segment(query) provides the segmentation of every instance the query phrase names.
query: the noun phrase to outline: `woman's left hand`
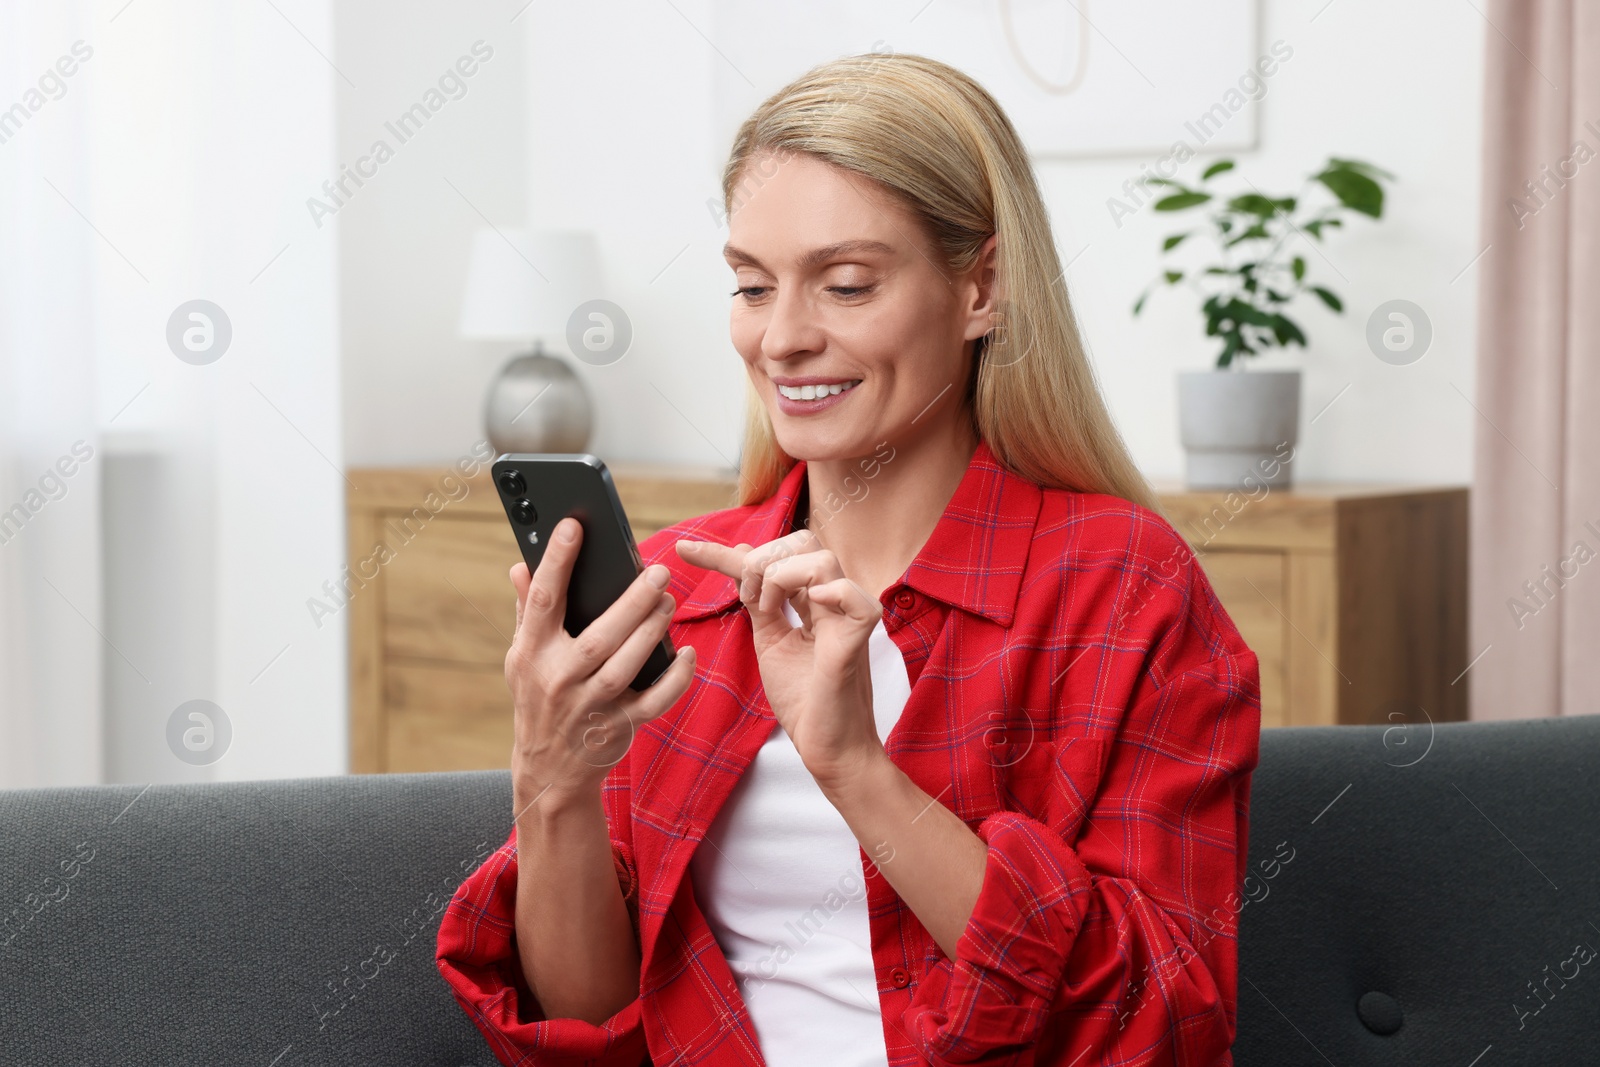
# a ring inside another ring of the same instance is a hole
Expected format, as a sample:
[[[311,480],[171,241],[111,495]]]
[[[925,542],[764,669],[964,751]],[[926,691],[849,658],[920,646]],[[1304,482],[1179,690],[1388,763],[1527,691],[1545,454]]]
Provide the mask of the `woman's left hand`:
[[[740,583],[740,596],[751,618],[754,645],[768,702],[812,776],[823,786],[840,783],[884,751],[874,720],[868,640],[883,611],[881,604],[844,573],[836,556],[807,528],[757,547],[681,539],[675,543],[681,557],[696,566],[725,573]],[[792,627],[782,609],[785,599],[792,605],[802,624]]]

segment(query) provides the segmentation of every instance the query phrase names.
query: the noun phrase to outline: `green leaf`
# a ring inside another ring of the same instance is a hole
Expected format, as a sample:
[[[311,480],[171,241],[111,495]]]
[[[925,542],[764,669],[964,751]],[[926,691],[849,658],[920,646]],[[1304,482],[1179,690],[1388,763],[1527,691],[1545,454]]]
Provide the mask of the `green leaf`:
[[[1271,236],[1262,222],[1258,222],[1224,242],[1224,247],[1228,248],[1250,239],[1266,239]]]
[[[1271,198],[1255,193],[1247,193],[1236,197],[1227,203],[1229,209],[1238,212],[1256,215],[1264,219],[1272,216],[1280,211],[1292,212],[1295,205],[1294,198]]]
[[[1348,169],[1364,174],[1369,177],[1382,177],[1394,181],[1394,175],[1366,162],[1352,159],[1343,159],[1335,157],[1330,157],[1329,164],[1330,168]]]
[[[1175,284],[1184,277],[1184,272],[1169,270],[1164,272],[1165,279],[1169,285]]]
[[[1233,169],[1235,163],[1230,159],[1222,159],[1213,163],[1205,169],[1201,176],[1201,180],[1207,180],[1217,174]]]
[[[1320,241],[1322,237],[1321,230],[1326,227],[1331,228],[1342,227],[1342,220],[1335,218],[1326,218],[1314,220],[1305,224],[1303,228]]]
[[[1273,316],[1256,308],[1248,303],[1235,298],[1229,301],[1223,308],[1224,312],[1236,322],[1266,327],[1270,328],[1273,324]]]
[[[1192,191],[1185,191],[1162,198],[1154,203],[1154,208],[1159,211],[1172,211],[1186,209],[1206,202],[1211,199],[1210,194]]]
[[[1182,184],[1173,180],[1161,177],[1154,177],[1145,179],[1146,184],[1153,185],[1162,185],[1175,187],[1181,189],[1185,188]]]
[[[1216,266],[1212,266],[1205,269],[1203,273],[1207,275],[1231,275],[1236,272],[1224,267]]]
[[[1273,334],[1279,345],[1286,346],[1291,343],[1297,343],[1303,347],[1306,343],[1306,339],[1303,333],[1291,320],[1280,314],[1272,315],[1273,322],[1272,326]]]
[[[1242,338],[1237,333],[1228,335],[1225,341],[1224,346],[1218,358],[1218,366],[1224,368],[1228,366],[1232,358],[1242,345]]]
[[[1318,286],[1312,286],[1311,289],[1330,309],[1336,312],[1342,312],[1342,303],[1338,297],[1330,291],[1325,288]]]
[[[1269,287],[1267,290],[1269,299],[1276,303],[1281,303],[1288,302],[1291,298],[1290,296],[1279,292]]]
[[[1224,340],[1224,346],[1218,358],[1217,367],[1226,368],[1235,356],[1253,354],[1254,350],[1249,344],[1241,331],[1233,330],[1226,334]]]
[[[1297,255],[1293,259],[1291,264],[1292,268],[1293,276],[1297,282],[1303,279],[1305,271],[1305,261],[1303,257]]]
[[[1331,167],[1314,176],[1314,180],[1319,181],[1333,193],[1344,206],[1375,218],[1381,217],[1384,197],[1383,191],[1376,181],[1364,174],[1354,170]]]
[[[1146,300],[1149,294],[1148,289],[1140,295],[1132,307],[1132,315],[1136,317],[1139,315]]]
[[[1190,235],[1190,231],[1170,236],[1165,239],[1163,245],[1163,252],[1169,251],[1183,241],[1186,237]]]

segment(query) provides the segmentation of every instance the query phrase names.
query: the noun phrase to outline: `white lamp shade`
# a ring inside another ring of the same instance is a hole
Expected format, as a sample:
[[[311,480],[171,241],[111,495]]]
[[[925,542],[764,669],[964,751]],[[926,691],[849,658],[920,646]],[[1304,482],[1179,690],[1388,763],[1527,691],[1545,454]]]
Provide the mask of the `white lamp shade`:
[[[484,228],[475,235],[459,323],[459,334],[469,338],[531,341],[564,337],[570,316],[579,305],[601,296],[597,246],[593,232],[572,230],[528,230]]]

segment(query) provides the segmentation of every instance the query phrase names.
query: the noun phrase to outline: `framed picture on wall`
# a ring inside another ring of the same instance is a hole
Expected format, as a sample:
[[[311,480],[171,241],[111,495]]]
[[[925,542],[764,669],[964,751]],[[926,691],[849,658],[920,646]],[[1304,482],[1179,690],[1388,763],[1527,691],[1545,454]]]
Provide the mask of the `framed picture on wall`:
[[[1287,56],[1262,51],[1259,41],[1257,0],[934,0],[806,0],[804,4],[752,3],[747,0],[713,0],[715,150],[725,155],[740,122],[766,97],[812,66],[842,54],[919,52],[968,72],[998,98],[1035,159],[1162,155],[1182,140],[1193,153],[1250,149],[1257,144],[1257,104]]]

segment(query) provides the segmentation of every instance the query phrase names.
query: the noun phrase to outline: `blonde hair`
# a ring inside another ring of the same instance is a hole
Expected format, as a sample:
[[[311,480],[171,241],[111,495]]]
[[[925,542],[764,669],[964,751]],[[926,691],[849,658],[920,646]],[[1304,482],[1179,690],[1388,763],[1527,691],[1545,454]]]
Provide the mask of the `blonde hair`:
[[[1105,407],[1079,335],[1043,201],[1019,136],[993,97],[966,74],[942,62],[917,54],[872,52],[838,59],[815,67],[764,101],[738,130],[723,175],[724,208],[731,215],[748,182],[760,183],[760,172],[744,173],[756,154],[802,152],[871,179],[920,217],[950,272],[970,270],[989,235],[996,234],[996,327],[975,342],[973,375],[966,385],[976,430],[1005,468],[1042,486],[1114,495],[1159,512],[1155,494],[1135,465]],[[765,500],[797,461],[779,447],[764,404],[747,379],[746,431],[740,458],[740,505]]]

